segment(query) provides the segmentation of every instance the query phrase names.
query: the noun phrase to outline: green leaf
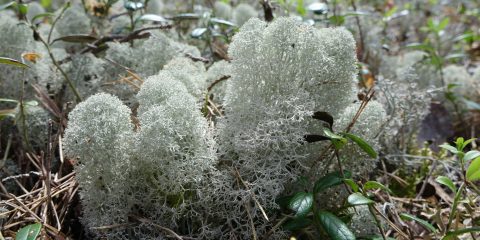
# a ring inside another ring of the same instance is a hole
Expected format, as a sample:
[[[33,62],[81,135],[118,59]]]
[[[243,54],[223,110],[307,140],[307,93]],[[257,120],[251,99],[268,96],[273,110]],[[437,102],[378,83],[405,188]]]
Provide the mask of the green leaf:
[[[352,193],[352,194],[348,196],[347,201],[350,205],[354,206],[365,205],[373,204],[374,202],[374,201],[364,196],[360,193]]]
[[[416,50],[420,50],[425,51],[429,53],[430,53],[434,52],[434,48],[431,45],[419,43],[411,43],[413,44],[409,44],[405,47],[407,48]]]
[[[4,64],[16,66],[16,67],[29,68],[29,66],[17,60],[5,57],[0,57],[0,64]]]
[[[451,240],[456,239],[455,237],[459,235],[466,234],[464,233],[480,232],[480,227],[470,227],[472,228],[468,228],[460,229],[455,231],[451,231],[446,234],[445,237],[442,238],[442,240]]]
[[[456,83],[449,83],[447,86],[447,90],[449,90],[449,91],[460,86],[460,84]]]
[[[474,36],[472,32],[468,32],[470,33],[466,33],[458,36],[453,39],[454,42],[456,42],[464,40],[469,41],[473,40],[473,36]]]
[[[388,18],[387,19],[393,15],[397,10],[399,8],[396,6],[394,6],[384,14],[384,18]]]
[[[476,158],[480,156],[480,151],[475,150],[471,150],[466,153],[465,154],[463,158],[463,161],[469,161]]]
[[[344,136],[350,139],[358,145],[363,151],[367,153],[370,157],[375,158],[377,157],[377,153],[376,152],[365,140],[360,137],[350,133],[343,133]]]
[[[85,34],[80,34],[76,35],[71,35],[60,37],[55,39],[50,43],[52,44],[57,41],[61,41],[75,43],[87,43],[96,41],[97,39],[96,37]]]
[[[209,29],[205,28],[196,28],[192,30],[191,35],[192,38],[197,38],[197,39],[204,35],[207,31]]]
[[[326,137],[330,138],[331,141],[337,150],[343,148],[347,142],[347,139],[341,136],[334,133],[329,129],[327,128],[323,128],[323,131]]]
[[[314,187],[314,193],[316,194],[322,192],[327,189],[331,187],[339,185],[343,183],[343,178],[340,172],[336,171],[338,172],[333,172],[328,174],[321,178],[316,181]],[[344,174],[345,178],[351,178],[351,173],[347,171],[344,171]]]
[[[41,0],[40,3],[41,4],[43,8],[49,8],[51,6],[52,0]]]
[[[146,15],[143,15],[138,19],[144,21],[163,22],[168,22],[168,20],[163,17],[159,15],[153,14],[144,14]]]
[[[0,6],[0,10],[3,10],[13,6],[16,6],[17,3],[14,1],[12,1],[5,4],[1,5]]]
[[[28,5],[26,4],[18,4],[18,9],[21,14],[26,15],[28,11]]]
[[[412,215],[405,213],[401,213],[400,216],[403,220],[410,220],[418,222],[420,224],[432,232],[437,232],[437,229],[432,225],[426,221],[422,219],[416,217]]]
[[[343,25],[345,21],[345,17],[344,16],[336,15],[337,16],[332,16],[328,18],[330,22],[331,23],[338,26]]]
[[[449,23],[449,18],[447,17],[443,19],[442,19],[440,23],[439,23],[437,27],[437,31],[439,31],[444,30]]]
[[[38,14],[33,17],[33,18],[29,21],[34,22],[38,19],[47,17],[51,17],[56,16],[52,13],[40,13],[42,14]]]
[[[18,100],[11,99],[1,98],[0,97],[0,102],[9,102],[18,103]]]
[[[295,212],[295,216],[303,216],[309,213],[313,205],[313,194],[311,193],[303,192],[299,192],[290,200],[289,207],[290,209]]]
[[[380,183],[376,181],[367,181],[363,186],[363,188],[366,192],[366,190],[377,189],[381,189],[390,193],[392,192],[389,188]]]
[[[329,236],[332,240],[356,240],[355,236],[345,223],[341,221],[338,217],[329,212],[323,211],[319,211],[317,215],[316,216],[321,226]]]
[[[477,157],[471,162],[466,172],[466,177],[468,181],[475,181],[480,179],[480,157]]]
[[[312,221],[311,219],[303,217],[299,217],[288,221],[283,225],[283,229],[289,231],[293,231],[303,229],[311,225]]]
[[[297,13],[298,13],[302,16],[305,16],[306,14],[306,8],[304,6],[304,1],[302,0],[298,0],[296,1],[297,3],[296,9]]]
[[[436,182],[437,182],[448,187],[453,193],[455,193],[457,192],[457,188],[456,187],[452,181],[452,180],[447,177],[443,176],[439,176],[436,178]]]
[[[469,144],[475,140],[476,140],[476,138],[472,138],[470,139],[469,139],[465,141],[464,140],[463,147],[463,148],[467,146],[469,145],[467,144]]]
[[[463,151],[464,145],[465,147],[464,142],[464,138],[462,137],[458,137],[460,138],[457,138],[455,142],[457,150],[459,151]]]
[[[144,7],[143,3],[141,2],[129,1],[125,1],[124,5],[125,6],[123,7],[129,11],[135,11],[140,9]]]
[[[19,230],[16,235],[15,239],[18,240],[35,240],[39,234],[42,227],[42,224],[38,223],[34,223],[36,224],[31,224],[24,227]]]
[[[354,183],[356,182],[352,179],[344,179],[344,181],[354,192],[358,192],[359,191],[359,187],[357,183]]]
[[[218,24],[225,25],[230,27],[234,27],[238,26],[234,23],[233,22],[218,18],[212,18],[211,17],[210,22],[214,24]]]
[[[462,53],[452,53],[454,54],[450,54],[444,57],[445,60],[449,60],[462,58],[466,57],[466,55]]]
[[[439,147],[443,148],[449,151],[454,154],[456,154],[460,151],[456,150],[458,149],[448,144],[441,144],[443,145],[439,145]]]

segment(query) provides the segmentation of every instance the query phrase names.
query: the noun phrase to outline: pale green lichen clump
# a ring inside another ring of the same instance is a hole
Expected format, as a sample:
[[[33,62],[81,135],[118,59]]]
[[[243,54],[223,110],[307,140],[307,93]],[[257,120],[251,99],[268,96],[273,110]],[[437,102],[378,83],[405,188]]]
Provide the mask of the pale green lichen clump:
[[[218,141],[220,142],[221,158],[231,162],[242,178],[250,184],[248,192],[242,186],[230,190],[227,184],[216,183],[223,187],[224,195],[215,200],[219,205],[216,210],[218,214],[225,218],[225,222],[233,222],[239,227],[223,233],[225,237],[231,234],[247,234],[251,231],[244,210],[239,203],[248,203],[252,200],[250,192],[254,192],[261,205],[267,208],[276,208],[275,199],[285,190],[285,186],[296,178],[301,172],[305,171],[309,161],[318,155],[318,148],[309,147],[302,138],[312,130],[321,130],[321,123],[312,120],[311,115],[316,111],[326,111],[338,119],[355,98],[356,66],[355,43],[351,34],[343,28],[327,29],[316,29],[291,18],[279,18],[268,25],[257,19],[251,19],[243,26],[232,42],[229,51],[232,61],[232,79],[228,81],[227,90],[224,103],[226,116],[220,124]],[[255,220],[257,233],[261,235],[269,228],[269,224],[262,216],[260,211],[256,209],[250,213]],[[383,110],[380,105],[374,105],[379,108],[380,116]],[[323,166],[326,170],[330,166]],[[232,179],[222,181],[236,181]],[[224,206],[224,213],[220,210]],[[354,167],[349,165],[345,168]]]
[[[89,98],[85,101],[77,105],[69,115],[70,120],[64,136],[65,154],[72,157],[77,157],[79,162],[75,169],[80,188],[80,194],[83,206],[83,221],[87,228],[112,224],[126,221],[125,211],[127,202],[122,189],[126,179],[125,171],[128,167],[131,156],[133,136],[133,125],[130,120],[131,111],[116,97],[101,92]]]
[[[77,106],[70,116],[70,123],[65,134],[66,153],[72,157],[79,157],[78,174],[84,208],[84,221],[88,227],[125,223],[131,215],[145,217],[160,225],[176,230],[183,235],[209,239],[251,238],[252,230],[261,236],[274,226],[266,219],[257,205],[262,206],[271,218],[275,218],[276,198],[292,189],[288,187],[292,181],[309,170],[308,166],[317,158],[323,144],[309,144],[303,139],[306,134],[321,134],[322,124],[311,118],[315,111],[327,111],[334,117],[337,128],[345,128],[359,104],[353,104],[356,88],[356,70],[355,43],[351,34],[343,28],[327,29],[316,29],[291,18],[279,18],[268,25],[257,19],[250,19],[234,38],[229,50],[232,62],[219,64],[219,69],[206,72],[203,65],[184,58],[175,58],[168,63],[166,59],[159,59],[159,65],[142,66],[127,57],[147,51],[146,41],[132,49],[122,44],[112,44],[109,54],[120,62],[135,65],[148,77],[138,93],[138,119],[135,131],[130,120],[130,111],[118,98],[105,94],[95,95]],[[207,82],[223,74],[230,74],[224,94],[225,117],[218,121],[215,143],[209,124],[200,112],[199,96],[203,95]],[[369,141],[376,142],[376,133],[385,114],[381,104],[372,101],[352,131]],[[124,230],[114,229],[104,236],[113,239],[141,239],[162,238],[166,233],[146,223]],[[362,175],[373,160],[359,153],[357,161],[346,161],[345,168]],[[286,232],[278,230],[270,234],[271,239],[286,238]],[[321,164],[319,170],[329,171],[331,165]],[[181,228],[182,224],[197,228]],[[258,202],[252,202],[253,194]]]
[[[69,115],[70,121],[64,137],[66,155],[78,158],[79,163],[76,169],[84,211],[83,220],[87,227],[101,226],[127,222],[129,214],[147,217],[164,226],[176,228],[178,216],[190,215],[192,202],[198,198],[197,191],[205,173],[211,171],[216,159],[216,150],[213,136],[205,118],[201,114],[196,98],[190,94],[180,78],[167,69],[147,79],[141,89],[137,97],[140,105],[138,118],[140,123],[139,130],[135,132],[131,119],[131,110],[116,97],[104,93],[96,94],[78,105]],[[110,239],[152,238],[165,235],[162,231],[149,225],[142,224],[131,228],[133,232],[122,230],[109,231],[105,236]],[[99,232],[95,232],[99,238],[103,235]]]

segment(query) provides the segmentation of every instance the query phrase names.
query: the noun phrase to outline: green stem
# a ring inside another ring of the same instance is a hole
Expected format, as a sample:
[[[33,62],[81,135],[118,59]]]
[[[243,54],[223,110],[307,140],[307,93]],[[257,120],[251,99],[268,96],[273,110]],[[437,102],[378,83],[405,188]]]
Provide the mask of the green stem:
[[[465,186],[465,182],[462,182],[461,186],[460,187],[455,195],[454,200],[452,204],[452,208],[450,213],[448,223],[445,229],[444,235],[445,234],[449,231],[449,230],[454,217],[456,213],[456,209],[461,195]]]

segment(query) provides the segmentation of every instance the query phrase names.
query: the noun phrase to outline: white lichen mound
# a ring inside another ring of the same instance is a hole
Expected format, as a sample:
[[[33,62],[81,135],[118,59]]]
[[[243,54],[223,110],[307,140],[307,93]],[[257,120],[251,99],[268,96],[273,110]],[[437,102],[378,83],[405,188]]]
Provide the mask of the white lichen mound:
[[[310,158],[318,157],[318,151],[309,152],[303,139],[310,129],[318,129],[321,124],[311,118],[314,111],[325,111],[331,113],[336,120],[355,97],[355,78],[356,70],[355,43],[351,34],[343,28],[317,30],[292,18],[279,18],[268,25],[257,19],[252,19],[245,24],[234,38],[228,53],[232,58],[232,79],[228,80],[225,101],[225,119],[220,123],[218,141],[221,145],[221,161],[231,162],[232,166],[249,185],[250,190],[232,183],[230,189],[224,184],[224,199],[215,201],[225,208],[226,222],[239,227],[232,230],[238,234],[249,234],[250,230],[248,217],[245,213],[245,205],[237,202],[252,204],[251,196],[254,192],[261,205],[266,208],[276,208],[275,199],[285,189],[285,185],[298,176]],[[250,213],[255,220],[258,235],[264,234],[269,225],[262,216],[257,207]]]
[[[80,188],[80,193],[83,209],[83,222],[87,228],[102,226],[125,222],[127,218],[125,211],[128,203],[122,190],[126,179],[125,172],[128,168],[131,155],[131,147],[133,139],[133,125],[130,120],[131,111],[118,98],[108,94],[100,93],[89,98],[85,101],[77,105],[69,115],[69,121],[64,137],[65,155],[78,158],[78,164],[75,169]]]
[[[186,54],[190,54],[194,56],[200,56],[199,50],[194,47],[176,42],[162,33],[156,33],[146,40],[136,41],[133,48],[131,47],[129,43],[108,43],[109,48],[106,53],[106,57],[116,62],[137,72],[142,77],[148,77],[157,74],[169,61],[178,56],[183,56]],[[113,79],[118,78],[118,74],[124,73],[121,68],[114,66],[110,63],[108,63],[107,71],[109,76]]]
[[[79,164],[76,168],[77,176],[81,189],[81,196],[84,209],[83,221],[86,227],[103,226],[128,222],[130,216],[151,219],[154,223],[177,230],[179,222],[185,219],[198,223],[201,216],[197,216],[192,204],[199,201],[199,190],[205,174],[212,171],[216,160],[216,148],[212,133],[205,118],[201,114],[196,98],[190,94],[180,78],[176,77],[168,70],[163,70],[157,75],[151,77],[146,80],[137,96],[140,106],[138,112],[139,126],[135,133],[131,118],[131,110],[117,98],[105,93],[94,95],[78,105],[69,116],[70,120],[65,135],[66,154],[71,157],[78,157]],[[94,231],[97,238],[106,237],[110,239],[163,239],[165,232],[149,224],[140,224],[134,221],[135,225],[126,229],[114,229],[106,232]],[[193,234],[198,229],[191,229],[183,233],[187,235]]]

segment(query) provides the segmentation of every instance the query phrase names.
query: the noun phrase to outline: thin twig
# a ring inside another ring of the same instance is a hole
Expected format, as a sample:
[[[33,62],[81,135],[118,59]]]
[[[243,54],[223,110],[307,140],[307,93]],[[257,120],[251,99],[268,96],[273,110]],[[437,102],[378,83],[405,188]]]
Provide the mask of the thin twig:
[[[225,75],[223,76],[218,79],[214,81],[208,86],[207,91],[210,92],[211,92],[212,88],[219,83],[230,78],[232,76],[228,75]]]

